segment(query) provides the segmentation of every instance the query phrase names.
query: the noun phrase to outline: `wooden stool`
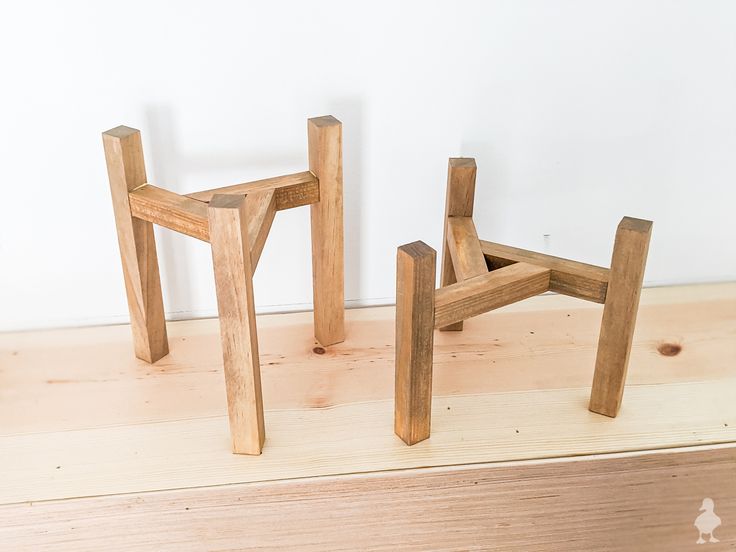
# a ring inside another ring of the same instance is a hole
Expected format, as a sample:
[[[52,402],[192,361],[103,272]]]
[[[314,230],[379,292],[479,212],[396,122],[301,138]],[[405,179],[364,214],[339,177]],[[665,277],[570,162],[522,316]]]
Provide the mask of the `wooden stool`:
[[[433,346],[433,330],[462,331],[463,320],[550,290],[605,305],[603,315],[589,409],[594,412],[615,417],[621,404],[652,226],[652,222],[628,217],[623,218],[617,229],[610,269],[590,265],[480,240],[472,220],[476,173],[475,159],[469,158],[453,158],[449,162],[440,289],[435,290],[436,251],[420,241],[399,247],[397,254],[395,411],[395,433],[410,446],[430,437]]]
[[[252,278],[276,211],[311,204],[311,227],[315,337],[323,347],[344,341],[344,269],[342,153],[341,122],[330,116],[308,119],[309,171],[182,196],[149,184],[147,180],[139,130],[121,126],[103,133],[103,137],[136,356],[152,364],[169,353],[157,257],[152,223],[211,243],[221,334],[233,453],[260,454],[265,440],[260,372]]]

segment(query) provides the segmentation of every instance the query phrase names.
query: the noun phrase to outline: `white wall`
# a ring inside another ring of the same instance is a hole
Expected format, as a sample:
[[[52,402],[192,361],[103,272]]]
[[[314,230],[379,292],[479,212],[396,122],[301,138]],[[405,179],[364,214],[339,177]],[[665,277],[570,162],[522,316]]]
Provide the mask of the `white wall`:
[[[393,301],[395,247],[418,238],[440,247],[447,157],[476,156],[479,166],[475,219],[482,237],[604,265],[609,263],[615,226],[623,214],[655,220],[646,281],[647,285],[736,279],[736,192],[736,3],[725,1],[652,1],[338,2],[157,2],[26,2],[4,8],[1,18],[0,177],[4,207],[0,219],[0,329],[120,322],[128,318],[99,132],[122,123],[142,129],[150,182],[182,193],[306,169],[306,117],[332,113],[344,122],[346,296],[352,306]],[[306,308],[311,298],[307,208],[278,214],[256,277],[259,310]],[[216,312],[209,246],[162,230],[157,234],[166,308],[170,317],[212,315]]]

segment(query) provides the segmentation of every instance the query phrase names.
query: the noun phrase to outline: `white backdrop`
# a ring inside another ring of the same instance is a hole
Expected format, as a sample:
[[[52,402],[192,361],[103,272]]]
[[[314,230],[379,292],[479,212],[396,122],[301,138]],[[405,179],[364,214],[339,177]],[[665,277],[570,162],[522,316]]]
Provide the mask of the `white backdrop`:
[[[306,117],[331,113],[344,122],[346,296],[349,306],[393,302],[396,246],[418,239],[440,247],[447,157],[475,156],[479,166],[475,220],[483,238],[608,266],[616,224],[623,214],[655,220],[646,285],[736,279],[736,3],[725,1],[629,1],[361,2],[159,2],[127,0],[123,2],[27,2],[4,7],[1,14],[0,177],[4,207],[0,219],[0,329],[124,322],[127,313],[100,132],[122,123],[142,130],[150,182],[182,193],[306,169]],[[311,296],[307,208],[278,214],[255,278],[259,311],[308,308]],[[157,235],[166,308],[170,318],[212,315],[217,311],[208,245],[160,229]]]

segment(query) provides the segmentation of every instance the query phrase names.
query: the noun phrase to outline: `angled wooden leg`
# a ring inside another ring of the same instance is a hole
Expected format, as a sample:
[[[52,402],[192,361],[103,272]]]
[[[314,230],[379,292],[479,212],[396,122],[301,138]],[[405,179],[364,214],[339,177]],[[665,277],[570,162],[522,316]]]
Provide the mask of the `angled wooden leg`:
[[[248,226],[248,233],[251,250],[251,260],[253,273],[257,266],[270,229],[276,213],[276,204],[274,190],[268,190],[266,191],[249,194],[246,203]]]
[[[441,282],[439,286],[443,287],[457,282],[457,278],[454,270],[451,256],[448,246],[448,219],[453,216],[472,217],[473,211],[476,174],[476,164],[474,158],[450,158],[448,166],[448,178],[446,194],[445,217],[442,252]],[[463,329],[463,323],[459,322],[439,329],[442,331],[459,331]]]
[[[314,315],[315,337],[324,347],[344,341],[344,255],[343,210],[342,137],[342,127],[340,122],[331,116],[308,119],[309,169],[319,179],[320,201],[311,205],[311,227]]]
[[[431,421],[433,342],[436,251],[419,240],[398,248],[397,257],[396,337],[395,396],[395,432],[408,446],[429,438]]]
[[[265,440],[264,421],[255,312],[253,298],[251,248],[248,233],[246,210],[246,196],[232,195],[215,195],[209,204],[208,213],[223,354],[229,417],[233,452],[241,454],[260,454]]]
[[[447,218],[446,223],[447,240],[445,244],[452,260],[452,266],[456,280],[460,282],[483,275],[487,274],[489,270],[476,231],[472,217],[453,216]]]
[[[121,126],[102,133],[115,218],[136,356],[150,363],[155,362],[169,353],[156,249],[152,223],[132,217],[128,193],[146,183],[146,175],[139,130]]]
[[[652,227],[652,222],[628,217],[624,217],[617,229],[600,334],[589,409],[594,412],[613,417],[617,415],[621,405],[644,273]]]

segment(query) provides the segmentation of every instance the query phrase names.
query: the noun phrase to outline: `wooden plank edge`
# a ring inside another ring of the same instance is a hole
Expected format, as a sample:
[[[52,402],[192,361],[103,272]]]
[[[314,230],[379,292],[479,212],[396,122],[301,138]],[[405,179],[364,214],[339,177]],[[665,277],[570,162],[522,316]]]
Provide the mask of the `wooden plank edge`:
[[[318,179],[311,171],[302,172],[228,186],[224,187],[186,194],[188,198],[202,202],[207,203],[217,194],[248,194],[270,190],[274,190],[276,210],[283,210],[316,203],[320,201],[320,192]]]
[[[478,276],[486,274],[488,270],[487,263],[481,247],[472,217],[456,216],[450,216],[447,220],[447,244],[456,277],[459,282]]]
[[[209,241],[209,224],[207,214],[207,205],[161,188],[147,184],[130,192],[129,199],[131,214],[135,217],[176,231],[201,240],[207,242]]]
[[[549,269],[525,263],[516,263],[511,265],[468,280],[438,289],[435,293],[435,327],[440,328],[545,292],[549,289],[550,275]]]
[[[723,543],[736,544],[736,534],[724,528],[736,516],[736,480],[732,476],[736,450],[733,444],[722,447],[700,447],[579,457],[553,461],[530,461],[393,471],[259,483],[250,483],[0,505],[0,538],[14,550],[74,544],[74,550],[98,550],[102,541],[108,550],[187,550],[205,547],[269,550],[348,550],[375,546],[375,527],[381,527],[382,538],[393,549],[482,548],[486,550],[595,550],[604,542],[607,550],[690,550],[699,534],[693,525],[703,498],[712,498],[725,526],[715,532]],[[115,539],[111,541],[108,528],[115,526]],[[327,530],[338,525],[341,531]]]
[[[247,196],[246,208],[249,242],[252,270],[255,271],[264,247],[274,219],[276,211],[276,201],[274,189],[261,192],[257,192]]]

